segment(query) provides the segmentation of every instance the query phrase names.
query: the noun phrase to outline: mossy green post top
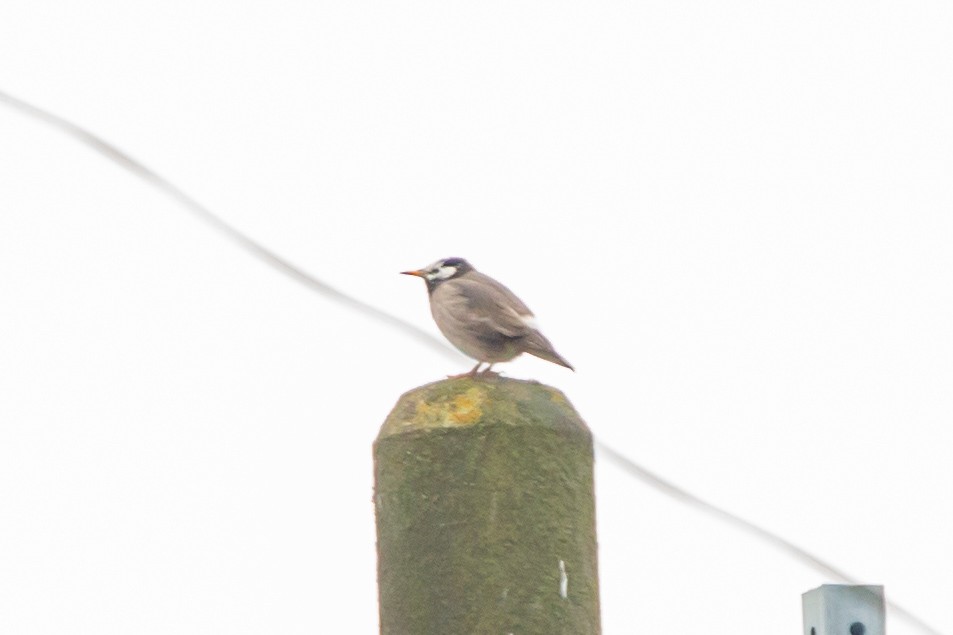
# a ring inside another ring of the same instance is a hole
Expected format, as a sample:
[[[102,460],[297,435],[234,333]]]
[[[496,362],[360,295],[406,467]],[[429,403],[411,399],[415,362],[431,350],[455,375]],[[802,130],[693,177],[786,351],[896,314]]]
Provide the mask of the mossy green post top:
[[[383,425],[374,447],[381,633],[387,635],[587,635],[600,633],[592,465],[592,439],[588,429],[561,391],[535,382],[480,376],[454,378],[420,387],[403,394]]]
[[[430,384],[411,390],[403,395],[382,426],[378,440],[391,435],[426,429],[464,427],[477,425],[498,424],[517,426],[541,426],[589,435],[588,429],[564,395],[557,389],[532,381],[477,376],[455,378]]]

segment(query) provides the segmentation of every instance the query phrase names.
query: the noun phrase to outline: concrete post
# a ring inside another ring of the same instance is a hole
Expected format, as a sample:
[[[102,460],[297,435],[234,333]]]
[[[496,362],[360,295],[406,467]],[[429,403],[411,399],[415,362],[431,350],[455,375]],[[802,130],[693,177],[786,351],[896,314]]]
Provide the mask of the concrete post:
[[[834,585],[828,584],[802,594],[803,626],[804,635],[885,635],[885,608],[883,587],[878,585]]]
[[[403,395],[384,423],[374,446],[381,635],[594,635],[600,633],[593,484],[593,454],[591,433],[561,392],[537,383],[510,379],[461,377],[423,386]]]

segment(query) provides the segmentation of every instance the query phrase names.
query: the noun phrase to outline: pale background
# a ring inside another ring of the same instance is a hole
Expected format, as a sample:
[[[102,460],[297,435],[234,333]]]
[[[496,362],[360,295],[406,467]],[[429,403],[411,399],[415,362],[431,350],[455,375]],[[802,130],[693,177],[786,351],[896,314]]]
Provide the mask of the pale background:
[[[599,439],[681,486],[760,524],[873,584],[940,630],[953,633],[953,178],[953,8],[948,2],[360,2],[239,3],[6,0],[0,7],[0,89],[74,120],[145,162],[240,229],[332,285],[434,333],[422,283],[396,274],[449,255],[464,256],[520,294],[577,374],[530,357],[502,367],[510,376],[539,379],[565,391]],[[395,330],[310,292],[260,263],[156,189],[63,134],[7,107],[0,107],[0,632],[6,634],[146,634],[375,633],[377,628],[371,445],[380,424],[402,391],[467,368]],[[828,579],[719,522],[663,497],[597,455],[597,492],[603,620],[605,633],[798,633],[801,593]],[[890,635],[918,632],[893,618]]]

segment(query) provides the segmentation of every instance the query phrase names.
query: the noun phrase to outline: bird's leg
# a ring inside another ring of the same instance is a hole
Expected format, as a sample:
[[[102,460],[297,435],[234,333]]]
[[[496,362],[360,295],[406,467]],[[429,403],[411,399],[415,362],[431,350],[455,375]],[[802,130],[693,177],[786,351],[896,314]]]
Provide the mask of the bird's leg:
[[[474,378],[479,375],[478,371],[479,367],[484,363],[479,361],[471,370],[465,373],[454,375],[447,375],[448,379],[456,379],[465,377]]]
[[[464,377],[475,378],[492,378],[499,377],[500,373],[491,370],[494,363],[492,363],[479,361],[469,372],[457,375],[449,375],[447,379],[455,379]],[[480,368],[484,363],[488,364],[481,372]]]
[[[483,377],[499,377],[500,373],[492,371],[492,367],[495,363],[488,363],[488,365],[479,375]]]
[[[483,362],[479,362],[469,371],[464,373],[453,375],[447,375],[448,379],[456,379],[466,377],[472,378],[476,377],[479,373],[477,372],[479,368]]]

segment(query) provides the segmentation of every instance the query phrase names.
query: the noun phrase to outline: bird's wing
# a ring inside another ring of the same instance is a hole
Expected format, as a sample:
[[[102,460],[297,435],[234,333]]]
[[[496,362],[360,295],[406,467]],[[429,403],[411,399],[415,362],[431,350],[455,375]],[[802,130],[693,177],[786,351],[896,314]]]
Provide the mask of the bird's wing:
[[[477,335],[485,337],[497,337],[502,336],[514,338],[523,337],[531,333],[533,329],[527,319],[532,317],[530,310],[508,289],[491,278],[477,272],[473,272],[464,277],[448,281],[438,287],[442,296],[434,311],[441,311],[443,319],[458,323]]]

